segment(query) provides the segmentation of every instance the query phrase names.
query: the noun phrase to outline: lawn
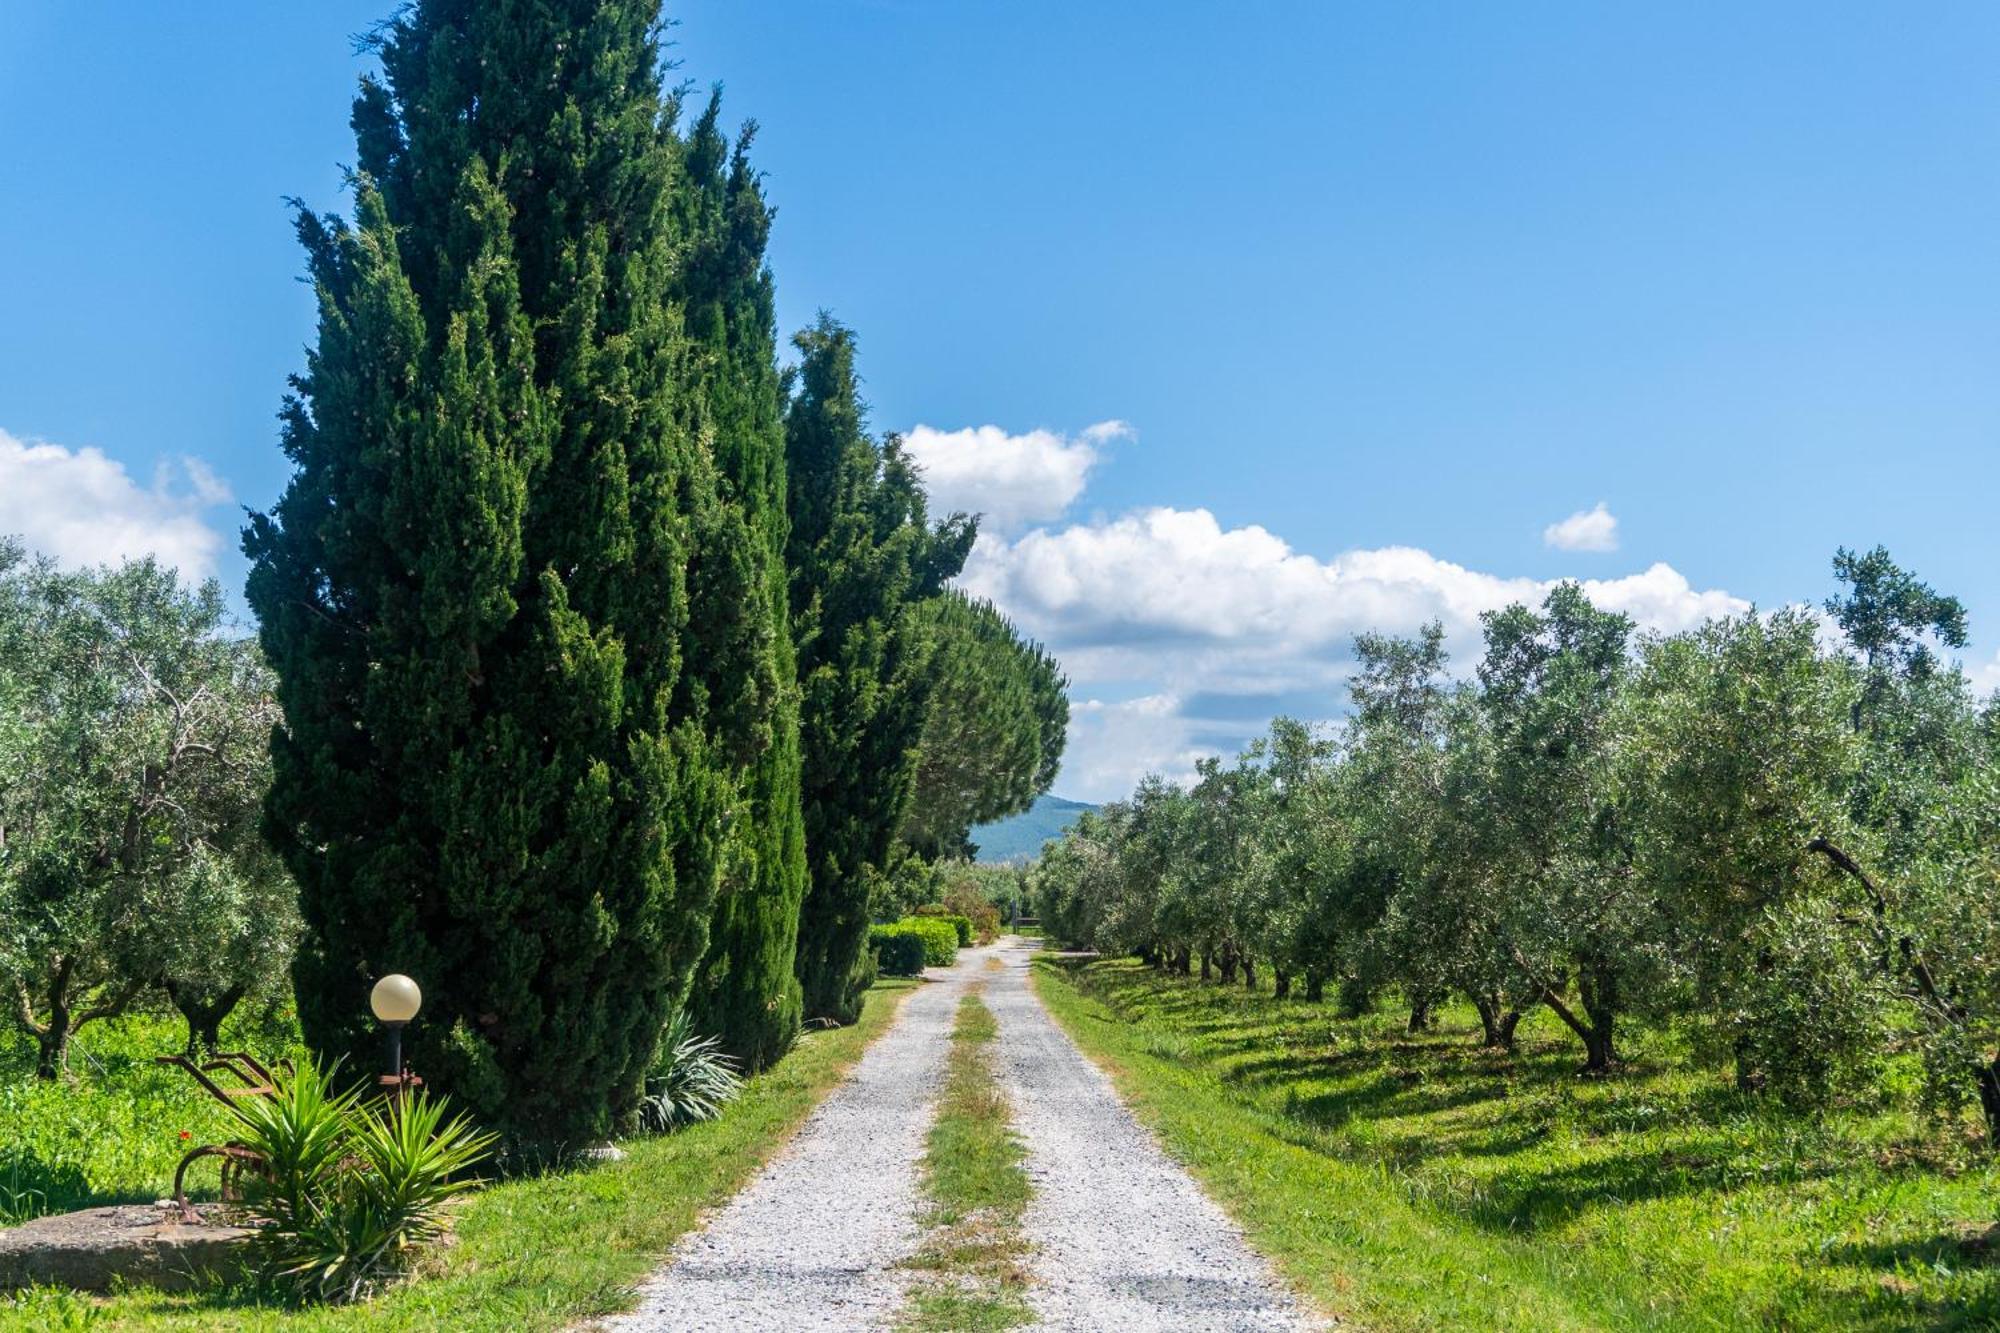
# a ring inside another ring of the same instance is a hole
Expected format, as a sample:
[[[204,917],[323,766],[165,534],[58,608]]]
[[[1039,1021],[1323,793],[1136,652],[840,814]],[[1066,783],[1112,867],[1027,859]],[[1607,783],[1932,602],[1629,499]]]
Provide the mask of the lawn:
[[[1845,1110],[1816,1125],[1776,1117],[1664,1035],[1636,1040],[1633,1067],[1607,1080],[1579,1078],[1575,1043],[1540,1015],[1524,1021],[1517,1055],[1477,1051],[1472,1011],[1448,1010],[1438,1031],[1412,1036],[1395,1010],[1343,1022],[1330,1007],[1161,976],[1134,962],[1037,959],[1035,985],[1065,1028],[1110,1072],[1137,1109],[1293,1283],[1327,1309],[1370,1328],[1920,1329],[2000,1325],[2000,1272],[1982,1239],[2000,1207],[2000,1171],[1959,1137],[1894,1106]]]
[[[150,1330],[507,1330],[555,1329],[627,1306],[630,1289],[705,1210],[728,1199],[791,1133],[883,1028],[913,981],[884,980],[871,991],[858,1024],[808,1035],[774,1069],[752,1079],[721,1119],[666,1136],[629,1141],[625,1161],[589,1169],[507,1181],[482,1190],[463,1209],[456,1242],[435,1257],[424,1275],[359,1306],[299,1310],[252,1286],[181,1295],[136,1291],[101,1300],[47,1290],[0,1298],[0,1330],[112,1328]],[[177,1132],[212,1133],[219,1127],[190,1083],[185,1091],[138,1059],[138,1051],[172,1048],[175,1028],[163,1022],[149,1033],[142,1020],[130,1020],[87,1039],[74,1084],[32,1087],[8,1052],[0,1080],[0,1144],[30,1143],[33,1180],[54,1179],[63,1208],[89,1201],[159,1197],[182,1147]]]

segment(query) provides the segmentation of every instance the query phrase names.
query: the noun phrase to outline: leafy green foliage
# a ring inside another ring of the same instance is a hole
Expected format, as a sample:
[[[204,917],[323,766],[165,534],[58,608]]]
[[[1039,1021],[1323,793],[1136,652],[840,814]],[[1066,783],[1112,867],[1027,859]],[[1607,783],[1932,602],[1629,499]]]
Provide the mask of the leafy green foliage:
[[[750,1070],[763,1067],[785,1053],[801,1022],[801,992],[795,972],[796,934],[806,880],[795,650],[791,639],[787,580],[783,394],[777,367],[773,280],[764,258],[772,218],[748,155],[754,127],[746,127],[730,151],[719,130],[720,96],[717,92],[688,134],[677,193],[693,239],[676,284],[693,350],[696,431],[714,453],[721,496],[740,510],[747,540],[731,540],[722,561],[696,553],[696,587],[719,599],[741,598],[756,614],[717,618],[737,639],[702,644],[698,650],[735,666],[711,687],[715,699],[743,715],[751,742],[743,793],[748,806],[731,828],[734,844],[725,860],[707,948],[687,1002],[699,1024]]]
[[[1345,1016],[1361,1017],[1389,992],[1408,1004],[1407,1031],[1425,1032],[1454,995],[1471,1002],[1484,1047],[1510,1049],[1528,1012],[1539,1007],[1582,1042],[1586,1072],[1609,1075],[1627,1059],[1620,1032],[1685,1041],[1706,1059],[1732,1064],[1737,1088],[1814,1118],[1912,1092],[1951,1120],[1976,1104],[1986,1140],[2000,1142],[2000,991],[1990,959],[2000,955],[2000,711],[1978,709],[1960,671],[1941,667],[1929,645],[1963,642],[1963,611],[1876,553],[1835,561],[1850,594],[1828,604],[1851,638],[1845,648],[1822,643],[1822,623],[1798,609],[1718,618],[1683,633],[1633,640],[1627,620],[1593,608],[1578,585],[1558,585],[1539,608],[1513,606],[1486,616],[1486,651],[1471,682],[1452,678],[1439,626],[1410,638],[1360,636],[1352,718],[1326,734],[1284,719],[1232,765],[1205,759],[1188,787],[1148,779],[1131,798],[1081,819],[1030,876],[1048,930],[1063,944],[1136,955],[1166,972],[1254,984],[1266,963],[1281,997],[1300,976],[1311,1000],[1335,982]],[[1919,1080],[1907,1059],[1892,1074],[1886,1051],[1921,1056]]]
[[[880,974],[892,976],[918,976],[925,968],[928,950],[926,938],[922,932],[906,928],[898,923],[870,926],[869,943]]]
[[[212,582],[192,590],[150,560],[69,574],[0,540],[0,826],[0,982],[10,993],[10,1016],[36,1039],[44,1078],[62,1070],[72,1037],[84,1025],[116,1015],[163,983],[205,1040],[244,993],[271,983],[287,961],[298,932],[292,885],[258,835],[257,814],[270,771],[264,742],[277,715],[271,680],[253,644],[227,635],[221,589]]]
[[[960,943],[960,932],[944,917],[907,916],[892,924],[871,926],[870,939],[875,948],[881,970],[890,975],[914,975],[925,967],[944,967],[954,964]]]
[[[924,942],[926,967],[948,967],[955,962],[957,950],[961,944],[962,935],[957,925],[946,917],[910,916],[896,923],[897,927],[915,932]]]
[[[663,94],[658,0],[524,10],[422,0],[373,31],[382,74],[365,76],[352,113],[357,149],[354,222],[302,212],[297,221],[319,303],[318,339],[283,411],[284,444],[296,470],[277,506],[248,527],[249,593],[284,706],[266,827],[299,882],[308,934],[294,969],[302,1022],[315,1049],[364,1059],[375,1040],[363,1000],[373,978],[401,970],[426,987],[426,1021],[411,1030],[411,1060],[435,1085],[459,1090],[523,1152],[554,1154],[598,1141],[633,1114],[662,1029],[704,957],[719,884],[732,894],[730,977],[708,976],[713,993],[747,986],[783,1020],[791,1001],[780,967],[797,851],[788,829],[786,692],[774,618],[777,461],[749,396],[768,369],[760,342],[757,237],[724,227],[713,174],[684,173],[683,159],[714,149],[677,134],[678,101]],[[764,1059],[761,1017],[732,1039]],[[686,266],[728,250],[715,275]],[[690,333],[687,314],[721,310]]]
[[[1051,785],[1058,769],[1068,723],[1067,681],[1056,662],[1039,644],[1023,639],[995,606],[949,589],[943,595],[922,603],[916,614],[930,643],[929,682],[913,790],[902,830],[903,840],[923,858],[969,857],[975,850],[968,840],[971,827],[1027,810]]]
[[[268,1173],[253,1178],[245,1206],[265,1225],[257,1238],[269,1275],[318,1300],[352,1300],[406,1268],[422,1246],[436,1241],[446,1231],[444,1204],[481,1183],[466,1174],[489,1154],[494,1138],[475,1130],[463,1116],[446,1119],[446,1103],[422,1093],[365,1103],[357,1090],[336,1090],[332,1070],[309,1059],[277,1075],[275,1096],[241,1099],[231,1107],[240,1122],[240,1141],[263,1156]]]
[[[719,1038],[696,1034],[691,1015],[683,1009],[670,1020],[646,1082],[646,1092],[640,1106],[640,1125],[649,1132],[666,1133],[718,1117],[727,1104],[740,1096],[744,1085],[735,1061],[721,1049]]]
[[[868,435],[856,385],[853,334],[826,317],[794,340],[802,356],[787,420],[790,598],[801,688],[805,829],[812,870],[800,922],[797,965],[809,1017],[852,1021],[863,984],[872,885],[892,867],[914,780],[914,756],[927,705],[929,648],[911,607],[936,595],[963,564],[975,530],[962,515],[931,528],[919,475],[893,438],[879,443]]]
[[[929,919],[944,921],[952,927],[956,935],[958,947],[969,947],[974,941],[973,919],[968,915],[955,912],[941,902],[920,905],[911,915]]]

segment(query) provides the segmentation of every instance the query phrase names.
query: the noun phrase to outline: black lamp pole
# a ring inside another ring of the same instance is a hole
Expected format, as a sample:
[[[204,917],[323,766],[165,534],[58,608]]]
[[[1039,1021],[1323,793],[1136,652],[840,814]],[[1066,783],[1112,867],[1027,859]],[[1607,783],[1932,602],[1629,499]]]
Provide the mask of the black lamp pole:
[[[394,1081],[396,1093],[400,1094],[403,1072],[403,1063],[401,1041],[401,1032],[406,1023],[400,1022],[388,1022],[384,1024],[387,1034],[388,1060],[388,1077]]]

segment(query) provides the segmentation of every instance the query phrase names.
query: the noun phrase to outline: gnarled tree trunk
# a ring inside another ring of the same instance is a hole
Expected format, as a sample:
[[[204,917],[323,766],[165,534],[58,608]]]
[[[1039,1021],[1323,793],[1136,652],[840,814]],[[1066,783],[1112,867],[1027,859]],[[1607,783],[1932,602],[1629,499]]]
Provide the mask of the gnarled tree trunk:
[[[246,989],[240,984],[229,988],[213,998],[167,980],[162,986],[170,1000],[186,1021],[188,1031],[184,1051],[190,1058],[219,1049],[219,1026],[241,1001]]]
[[[1521,1015],[1518,1010],[1508,1008],[1497,994],[1483,994],[1472,997],[1481,1021],[1483,1032],[1482,1045],[1489,1048],[1513,1050],[1516,1029]]]

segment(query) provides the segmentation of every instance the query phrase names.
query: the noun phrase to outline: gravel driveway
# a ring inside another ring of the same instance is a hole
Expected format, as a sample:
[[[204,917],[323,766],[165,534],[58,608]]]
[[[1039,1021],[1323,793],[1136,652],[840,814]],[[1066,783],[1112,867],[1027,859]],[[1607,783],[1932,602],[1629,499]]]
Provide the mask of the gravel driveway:
[[[848,1079],[818,1107],[793,1141],[701,1229],[678,1245],[669,1263],[642,1287],[639,1309],[605,1325],[608,1329],[654,1333],[874,1329],[889,1326],[900,1308],[908,1276],[894,1266],[918,1247],[918,1169],[944,1073],[957,1004],[972,981],[996,975],[983,967],[995,947],[962,951],[956,967],[928,972],[929,983],[907,997],[888,1030],[872,1042]]]
[[[712,1330],[874,1330],[894,1325],[909,1278],[895,1266],[919,1246],[918,1166],[941,1086],[957,1002],[976,983],[1000,1025],[994,1059],[1024,1143],[1035,1194],[1023,1220],[1035,1280],[1030,1296],[1040,1328],[1113,1333],[1118,1330],[1258,1331],[1315,1329],[1233,1225],[1125,1109],[1108,1080],[1060,1030],[1028,986],[1031,943],[1009,938],[990,948],[962,951],[957,967],[935,971],[786,1149],[700,1231],[689,1236],[641,1291],[641,1308],[604,1325],[613,1330],[683,1333]]]
[[[1004,971],[993,974],[984,995],[1000,1026],[996,1057],[1027,1152],[1027,1169],[1036,1191],[1023,1220],[1036,1280],[1028,1295],[1042,1329],[1060,1330],[1290,1331],[1315,1328],[1233,1224],[1126,1109],[1107,1078],[1058,1027],[1028,985],[1030,944],[1003,940]]]

